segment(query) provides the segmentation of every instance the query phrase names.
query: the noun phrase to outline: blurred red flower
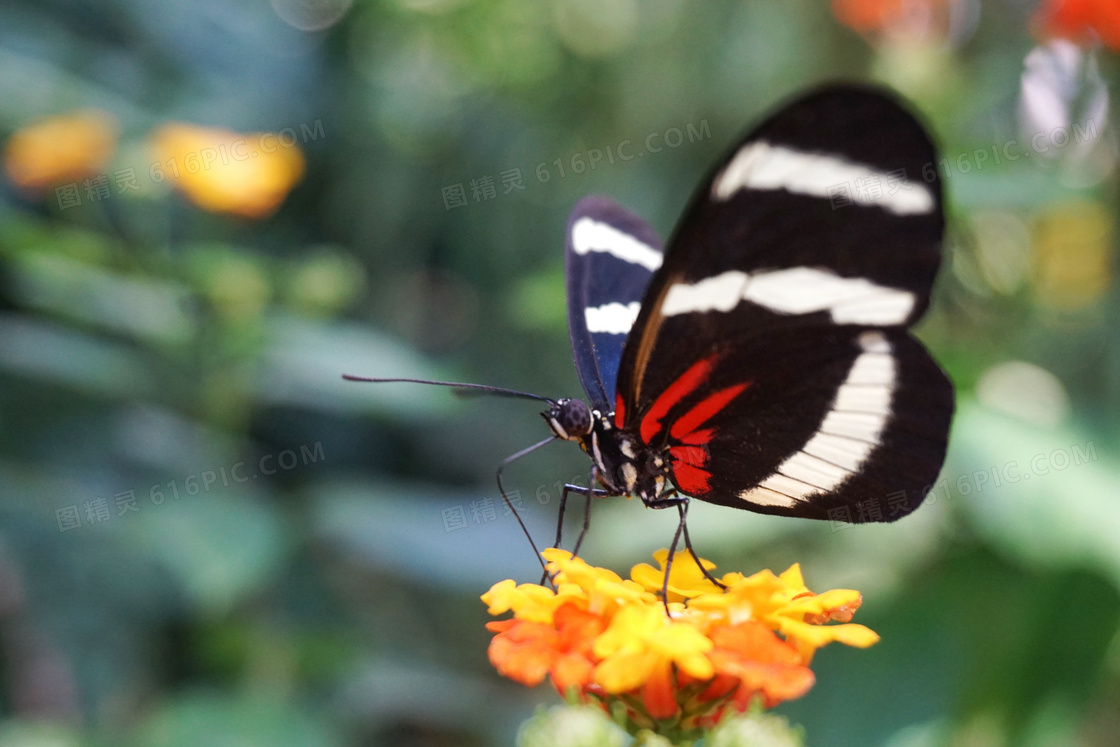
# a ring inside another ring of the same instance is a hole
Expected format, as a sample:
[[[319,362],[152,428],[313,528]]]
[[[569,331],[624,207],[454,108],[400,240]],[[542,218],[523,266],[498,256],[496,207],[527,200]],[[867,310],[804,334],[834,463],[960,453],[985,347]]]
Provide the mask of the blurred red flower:
[[[840,22],[858,32],[865,34],[875,34],[890,33],[912,38],[918,38],[944,34],[947,28],[951,6],[960,0],[832,0],[833,13]]]
[[[1098,39],[1113,50],[1120,50],[1120,2],[1116,0],[1044,0],[1037,11],[1036,22],[1047,35],[1065,38],[1081,43],[1090,42]]]
[[[880,31],[894,24],[895,20],[901,17],[903,0],[832,0],[833,12],[837,19],[854,30],[861,32],[871,32]]]

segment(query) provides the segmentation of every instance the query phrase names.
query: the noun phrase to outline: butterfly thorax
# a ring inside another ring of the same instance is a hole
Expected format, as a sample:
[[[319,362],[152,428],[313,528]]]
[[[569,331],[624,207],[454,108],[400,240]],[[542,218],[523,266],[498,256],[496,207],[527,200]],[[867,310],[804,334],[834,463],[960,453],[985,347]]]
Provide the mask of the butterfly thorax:
[[[611,492],[621,495],[637,495],[648,507],[662,502],[667,482],[669,467],[667,450],[651,447],[630,435],[626,430],[616,428],[613,423],[613,414],[603,414],[593,411],[594,422],[591,434],[581,441],[581,445],[593,459],[601,482]]]

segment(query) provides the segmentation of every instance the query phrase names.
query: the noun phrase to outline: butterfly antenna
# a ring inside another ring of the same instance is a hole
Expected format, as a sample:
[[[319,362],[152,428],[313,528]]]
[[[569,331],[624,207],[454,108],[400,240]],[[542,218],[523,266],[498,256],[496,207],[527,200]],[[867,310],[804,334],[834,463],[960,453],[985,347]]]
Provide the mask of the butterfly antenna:
[[[480,384],[438,381],[406,378],[373,378],[347,374],[343,374],[342,379],[353,381],[375,383],[391,383],[404,382],[447,387],[457,391],[454,393],[460,396],[487,395],[529,399],[546,402],[550,405],[556,404],[555,400],[539,395],[506,388]]]
[[[496,479],[500,494],[506,506],[511,511],[529,542],[539,563],[547,578],[547,568],[544,560],[537,546],[514,505],[506,493],[502,479],[503,470],[511,463],[556,440],[558,436],[551,436],[508,457],[501,462],[496,471]]]

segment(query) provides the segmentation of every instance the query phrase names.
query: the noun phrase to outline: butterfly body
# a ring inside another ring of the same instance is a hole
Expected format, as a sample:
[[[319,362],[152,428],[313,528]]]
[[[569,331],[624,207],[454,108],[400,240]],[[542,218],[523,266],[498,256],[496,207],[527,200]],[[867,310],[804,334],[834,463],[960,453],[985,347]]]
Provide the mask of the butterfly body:
[[[672,475],[670,454],[667,447],[651,447],[613,424],[614,413],[604,414],[597,410],[589,410],[591,419],[588,432],[573,436],[574,430],[563,426],[564,416],[554,409],[543,415],[556,436],[576,441],[593,461],[595,479],[611,495],[633,495],[639,497],[645,505],[652,507],[664,507],[673,503],[667,494],[673,488],[670,479]],[[561,409],[570,403],[578,403],[577,407],[588,408],[581,400],[565,400],[558,403]]]

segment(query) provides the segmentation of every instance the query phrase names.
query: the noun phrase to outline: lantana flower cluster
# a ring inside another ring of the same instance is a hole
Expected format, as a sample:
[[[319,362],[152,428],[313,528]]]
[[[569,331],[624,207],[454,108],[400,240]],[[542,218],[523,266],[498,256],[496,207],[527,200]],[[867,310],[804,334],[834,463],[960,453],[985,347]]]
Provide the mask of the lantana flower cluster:
[[[815,681],[809,666],[816,650],[834,640],[863,649],[880,640],[871,629],[849,622],[862,601],[858,591],[839,589],[817,594],[807,589],[797,564],[777,576],[767,569],[749,576],[731,572],[718,579],[726,589],[712,582],[689,553],[679,553],[673,560],[668,586],[668,612],[661,596],[668,550],[654,553],[659,569],[645,563],[633,567],[629,580],[592,565],[562,549],[549,548],[542,553],[555,588],[506,580],[494,585],[482,598],[493,616],[512,611],[514,617],[486,625],[495,634],[489,646],[489,660],[502,675],[531,687],[548,677],[561,694],[576,700],[598,702],[614,713],[624,709],[629,728],[678,733],[712,728],[727,714],[746,710],[754,702],[768,708],[806,693]],[[703,569],[711,572],[716,565],[702,559]]]

